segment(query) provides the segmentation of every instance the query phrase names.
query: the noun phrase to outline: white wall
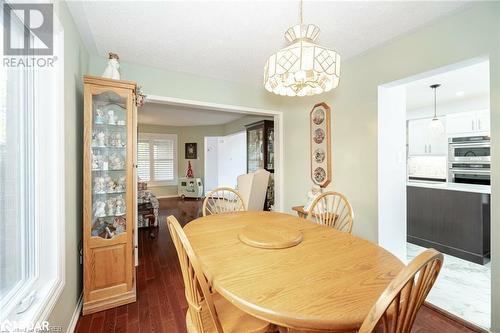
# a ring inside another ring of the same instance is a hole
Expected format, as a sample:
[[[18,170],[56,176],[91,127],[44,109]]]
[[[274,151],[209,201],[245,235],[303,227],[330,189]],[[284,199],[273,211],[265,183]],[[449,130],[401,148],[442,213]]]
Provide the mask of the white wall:
[[[246,132],[243,131],[225,136],[213,137],[205,137],[205,194],[217,187],[226,187],[235,188],[237,184],[237,177],[242,174],[246,174]]]
[[[204,164],[205,172],[205,181],[204,188],[206,193],[218,187],[218,143],[219,137],[205,137],[205,160]]]
[[[406,88],[403,84],[395,87],[379,87],[378,128],[378,194],[379,198],[378,207],[378,226],[379,244],[402,260],[406,261]]]
[[[237,176],[246,173],[246,132],[240,132],[238,133],[219,138],[218,143],[218,178],[219,186],[226,187],[235,188],[237,184]]]

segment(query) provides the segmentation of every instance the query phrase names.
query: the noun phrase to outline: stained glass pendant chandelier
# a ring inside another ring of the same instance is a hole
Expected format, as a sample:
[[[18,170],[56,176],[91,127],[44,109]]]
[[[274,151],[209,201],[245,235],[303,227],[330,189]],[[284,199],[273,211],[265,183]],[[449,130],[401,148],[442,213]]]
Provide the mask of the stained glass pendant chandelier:
[[[265,65],[264,76],[264,85],[265,89],[276,94],[286,96],[307,96],[319,94],[329,91],[338,86],[340,75],[340,55],[332,50],[321,46],[315,43],[321,30],[316,25],[310,24],[303,24],[303,16],[302,12],[303,4],[302,0],[300,2],[300,24],[291,27],[285,32],[285,37],[291,44],[287,47],[271,55],[268,59]]]

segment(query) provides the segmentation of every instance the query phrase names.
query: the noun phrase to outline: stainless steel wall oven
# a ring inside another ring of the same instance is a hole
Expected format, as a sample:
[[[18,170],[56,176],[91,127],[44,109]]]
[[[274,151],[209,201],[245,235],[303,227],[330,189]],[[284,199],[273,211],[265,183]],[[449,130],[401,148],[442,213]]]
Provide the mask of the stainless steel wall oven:
[[[471,137],[457,137],[449,139],[449,156],[450,162],[491,162],[491,145],[489,136],[473,136]]]
[[[449,139],[449,182],[461,183],[487,185],[491,185],[491,145],[489,136],[471,136],[467,137],[457,137]]]

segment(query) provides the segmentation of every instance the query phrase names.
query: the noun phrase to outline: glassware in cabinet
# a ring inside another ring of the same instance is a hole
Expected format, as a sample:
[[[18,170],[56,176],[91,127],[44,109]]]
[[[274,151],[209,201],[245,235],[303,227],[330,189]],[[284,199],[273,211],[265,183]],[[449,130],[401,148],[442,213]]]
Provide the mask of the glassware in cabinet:
[[[257,170],[263,168],[271,172],[274,172],[274,122],[270,120],[263,120],[261,121],[246,125],[247,135],[247,172],[253,172]]]
[[[92,95],[92,141],[91,145],[92,153],[91,167],[92,171],[92,200],[93,212],[91,232],[91,236],[110,239],[125,232],[127,223],[126,214],[127,177],[126,173],[127,143],[127,98],[119,95],[113,91],[105,91],[98,94]]]

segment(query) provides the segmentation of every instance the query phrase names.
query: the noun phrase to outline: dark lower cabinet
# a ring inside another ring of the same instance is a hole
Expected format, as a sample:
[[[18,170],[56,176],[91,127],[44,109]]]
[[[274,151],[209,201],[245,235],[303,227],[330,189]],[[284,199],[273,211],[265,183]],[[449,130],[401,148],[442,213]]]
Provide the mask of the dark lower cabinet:
[[[432,247],[444,253],[479,264],[483,264],[489,261],[490,251],[490,195],[479,193],[407,186],[407,240],[411,243],[426,247]]]

